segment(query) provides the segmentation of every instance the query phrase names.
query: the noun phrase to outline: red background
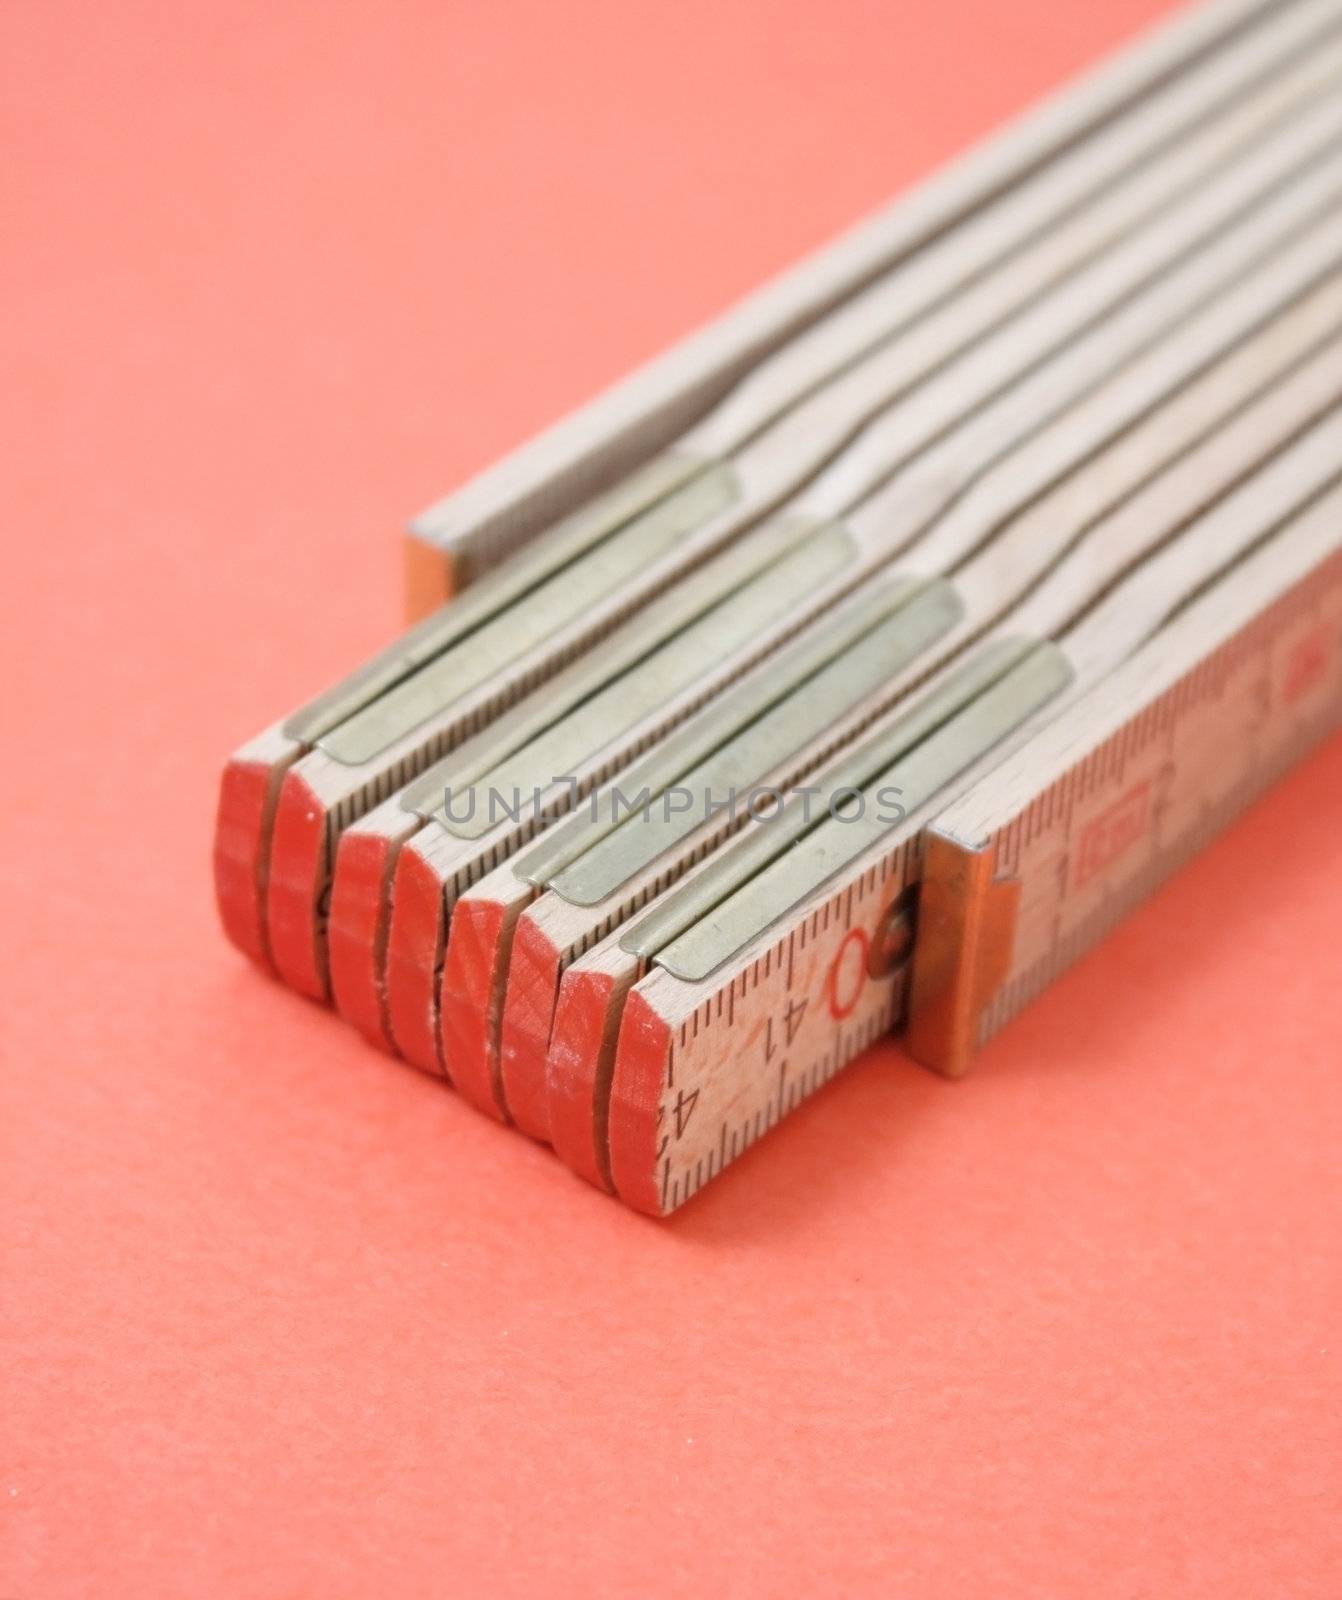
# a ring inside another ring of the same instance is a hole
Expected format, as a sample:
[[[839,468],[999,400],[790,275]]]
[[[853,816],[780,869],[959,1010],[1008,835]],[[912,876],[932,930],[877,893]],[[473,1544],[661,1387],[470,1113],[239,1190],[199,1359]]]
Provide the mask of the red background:
[[[13,0],[3,8],[4,406],[3,1157],[0,1184],[7,1341],[0,1503],[0,1596],[408,1596],[468,1593],[1326,1596],[1342,1591],[1340,902],[1342,742],[1336,739],[1002,1037],[963,1086],[946,1086],[884,1048],[855,1067],[668,1226],[641,1221],[243,965],[215,931],[207,868],[216,769],[229,748],[344,670],[397,626],[401,519],[948,155],[1159,11],[1159,0],[761,4],[162,4]]]

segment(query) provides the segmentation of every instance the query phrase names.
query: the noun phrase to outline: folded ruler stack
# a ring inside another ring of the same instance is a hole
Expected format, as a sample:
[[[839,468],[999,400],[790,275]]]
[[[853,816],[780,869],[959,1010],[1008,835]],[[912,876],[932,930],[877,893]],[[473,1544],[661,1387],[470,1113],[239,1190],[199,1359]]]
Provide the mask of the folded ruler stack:
[[[412,609],[457,591],[376,659],[236,752],[222,778],[215,853],[219,909],[233,942],[300,992],[329,1002],[362,1032],[554,1150],[578,1173],[648,1213],[669,1213],[876,1038],[894,1028],[929,1066],[960,1074],[978,1045],[1342,717],[1342,0],[1219,0],[1179,17],[424,515],[408,535]]]

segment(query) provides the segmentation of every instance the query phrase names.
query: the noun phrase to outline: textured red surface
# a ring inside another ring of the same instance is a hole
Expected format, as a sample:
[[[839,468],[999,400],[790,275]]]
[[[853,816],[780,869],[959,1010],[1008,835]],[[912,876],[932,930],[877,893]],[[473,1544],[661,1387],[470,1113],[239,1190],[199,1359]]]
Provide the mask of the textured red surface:
[[[604,1131],[606,1119],[605,1098],[597,1103],[603,1044],[613,1051],[613,1043],[607,1044],[607,1026],[614,1010],[615,980],[607,974],[571,969],[562,980],[557,998],[551,1042],[546,1063],[547,1115],[550,1143],[556,1154],[576,1173],[598,1187],[607,1185],[598,1128]]]
[[[663,1130],[659,1127],[658,1110],[671,1042],[671,1029],[635,989],[628,997],[622,1015],[610,1091],[607,1131],[610,1174],[616,1192],[630,1205],[650,1215],[659,1215],[661,1207],[656,1177],[658,1141]]]
[[[325,808],[299,771],[289,770],[280,785],[269,854],[266,911],[270,953],[277,972],[290,987],[312,998],[326,998],[329,988],[314,908],[321,892],[320,885],[327,872],[327,817]]]
[[[534,1137],[545,1138],[549,1135],[549,1117],[546,1096],[546,1060],[560,977],[560,954],[546,932],[525,915],[520,919],[512,947],[499,1042],[500,1068],[504,1099],[514,1125]]]
[[[1008,1031],[962,1085],[941,1084],[885,1049],[845,1075],[667,1226],[639,1218],[244,962],[218,932],[208,870],[216,786],[226,753],[396,630],[401,517],[924,170],[1156,10],[1156,1],[673,6],[97,5],[13,0],[0,11],[4,177],[4,727],[0,1173],[5,1321],[0,1594],[23,1600],[684,1593],[1325,1597],[1342,1591],[1341,1019],[1339,1013],[1342,743],[1335,741]]]
[[[491,1014],[493,997],[505,974],[509,930],[507,908],[495,900],[464,897],[453,908],[440,992],[439,1027],[443,1062],[450,1081],[461,1096],[488,1115],[501,1119],[494,1081],[495,1054],[491,1046],[498,1019]]]
[[[332,881],[331,907],[327,930],[327,947],[333,1004],[343,1017],[376,1044],[391,1048],[384,1024],[381,963],[385,952],[387,910],[393,858],[391,843],[383,833],[348,831],[340,839]]]
[[[442,881],[433,864],[409,846],[398,854],[393,874],[392,908],[388,923],[386,960],[384,970],[388,1022],[394,1043],[405,1059],[430,1074],[442,1075],[434,998],[446,924]]]
[[[272,966],[260,851],[273,776],[263,764],[229,759],[221,774],[214,845],[214,886],[221,925],[239,949],[262,965]]]

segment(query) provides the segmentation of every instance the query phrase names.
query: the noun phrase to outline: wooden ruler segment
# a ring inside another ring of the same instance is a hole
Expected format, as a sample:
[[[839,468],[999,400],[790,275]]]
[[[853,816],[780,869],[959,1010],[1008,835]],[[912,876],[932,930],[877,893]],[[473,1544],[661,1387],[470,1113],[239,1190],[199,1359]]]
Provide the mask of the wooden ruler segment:
[[[610,645],[501,718],[414,786],[349,828],[340,842],[330,920],[333,985],[341,1010],[366,1032],[430,1071],[443,1071],[483,1109],[510,1114],[538,1136],[545,1131],[517,1069],[509,1102],[500,1074],[501,1029],[507,1027],[500,988],[507,979],[510,1005],[525,992],[536,996],[528,1056],[544,1066],[550,1006],[509,953],[519,914],[535,892],[522,863],[514,874],[496,863],[522,845],[542,820],[578,797],[745,670],[753,655],[783,647],[755,672],[776,685],[789,634],[853,580],[851,570],[826,584],[814,562],[843,530],[831,526],[808,531],[798,547],[813,569],[800,601],[776,617],[754,592],[763,582],[777,589],[787,566],[777,564],[621,675]],[[1342,250],[1342,238],[1325,223],[1295,246],[1279,251],[1261,279],[1208,306],[1164,345],[1094,392],[1087,407],[1030,441],[1021,461],[1039,453],[1041,468],[1024,473],[1013,455],[1010,488],[987,474],[983,510],[954,518],[957,533],[935,521],[925,543],[939,546],[938,560],[912,549],[914,570],[934,571],[956,548],[971,549],[1006,521],[1013,495],[1030,509],[1013,536],[1023,546],[1009,575],[982,582],[931,658],[901,664],[892,645],[884,694],[852,712],[858,726],[981,629],[1020,589],[1043,578],[1063,539],[1124,493],[1254,398],[1247,411],[1186,464],[1206,479],[1205,453],[1228,460],[1233,474],[1329,399],[1333,368],[1319,355],[1277,392],[1273,379],[1337,333],[1342,283],[1327,277],[1239,344],[1238,335],[1318,271],[1320,241]],[[431,806],[444,783],[460,791],[488,788],[534,796],[521,819],[464,828],[418,802],[423,789]],[[1090,486],[1084,495],[1075,484],[1065,507],[1038,493],[1071,470]],[[626,630],[644,648],[652,611]],[[885,587],[868,579],[855,601],[858,610]],[[1047,393],[1065,392],[1060,372],[1048,371]],[[653,611],[709,576],[707,567]],[[752,544],[748,539],[722,559],[739,562]],[[738,626],[744,639],[715,667]],[[514,1026],[509,1049],[517,1059],[522,1032]],[[1118,435],[1119,442],[1095,456],[1095,444]],[[1017,430],[1030,414],[1018,397]],[[547,782],[560,770],[570,775],[566,785]],[[528,947],[541,954],[549,941],[533,939]],[[631,722],[646,700],[649,717]]]
[[[955,586],[975,624],[957,645],[997,621],[999,637],[1052,631],[1147,558],[1161,564],[1160,544],[1229,493],[1230,502],[1211,515],[1202,542],[1226,547],[1261,522],[1274,497],[1291,496],[1301,466],[1291,442],[1342,394],[1342,350],[1326,336],[1311,356],[1274,384],[1221,362],[1206,373],[1207,388],[1231,414],[1206,424],[1201,442],[1179,444],[1185,408],[1197,413],[1201,382],[1184,390],[1176,404],[1154,412],[1109,451],[1090,458],[1052,495],[1043,496],[956,575]],[[686,839],[680,858],[657,857],[602,901],[574,904],[563,870],[534,904],[516,873],[503,866],[471,893],[494,902],[500,930],[516,926],[502,1017],[503,1082],[512,1114],[535,1099],[535,1085],[519,1086],[523,1060],[508,1037],[510,1012],[545,1013],[544,992],[551,994],[544,1091],[549,1125],[528,1109],[523,1126],[551,1140],[574,1168],[596,1181],[601,1178],[604,1106],[611,1079],[614,1019],[601,1017],[604,1008],[618,1008],[641,971],[639,957],[668,961],[667,946],[742,885],[747,928],[760,925],[761,911],[748,888],[753,877],[806,829],[806,811],[791,800],[783,817],[745,829],[745,836],[696,868],[703,842],[718,843],[726,827],[708,823]],[[865,783],[890,758],[879,733],[842,753],[811,781],[835,790]],[[616,849],[616,860],[657,831],[632,818],[588,847],[597,886],[605,887],[601,859]],[[1115,647],[1113,620],[1100,605],[1094,623],[1107,649]],[[1275,324],[1265,346],[1285,358],[1288,320]],[[585,828],[579,816],[550,836],[552,850]],[[1159,615],[1160,586],[1141,609],[1132,602],[1132,616]],[[928,670],[948,657],[945,639],[927,657]],[[1255,398],[1237,410],[1233,396],[1241,383]],[[779,771],[770,780],[787,786],[799,780]],[[672,969],[695,978],[682,955]],[[810,774],[822,754],[798,762]],[[1323,446],[1322,470],[1330,471],[1329,446]],[[661,895],[652,912],[641,912],[649,898]],[[630,931],[610,934],[631,916]],[[663,894],[684,873],[684,887]],[[891,732],[905,720],[896,710]]]
[[[949,815],[953,796],[922,809],[816,895],[788,913],[703,981],[691,981],[655,969],[631,988],[623,1008],[607,1125],[607,1170],[621,1198],[656,1215],[673,1210],[904,1014],[909,967],[902,957],[923,871],[924,829]],[[1212,827],[1330,727],[1338,717],[1337,607],[1342,604],[1342,492],[1332,489],[1195,600],[1095,694],[1141,694],[1111,731],[1118,750],[1128,725],[1159,717],[1156,699],[1187,679],[1190,685],[1167,702],[1178,710],[1179,746],[1190,753],[1181,781],[1198,793],[1194,750],[1220,757],[1226,727],[1215,717],[1222,704],[1251,704],[1257,719],[1253,738],[1237,723],[1252,761],[1221,792]],[[960,1038],[944,1019],[968,1011],[980,1019],[973,1037],[999,1023],[1029,987],[1022,974],[1042,985],[1044,948],[1060,963],[1069,957],[1066,943],[1021,934],[1019,947],[1006,931],[1033,927],[1027,913],[1053,893],[1037,873],[1058,873],[1055,851],[1020,861],[1020,888],[993,896],[981,857],[971,850],[945,861],[930,956],[921,957],[919,928],[912,959],[921,1041]],[[1045,815],[1052,783],[1036,784],[1027,753],[1051,726],[1066,771],[1089,724],[1075,707],[1054,724],[1049,713],[1003,746],[1020,750],[1001,823],[1005,830],[1038,799]],[[981,806],[998,788],[1001,753],[983,759],[959,786]],[[1199,692],[1230,662],[1238,663],[1235,684],[1256,683],[1254,693],[1226,698]],[[1116,856],[1107,882],[1116,893],[1115,871],[1133,856]],[[1159,864],[1169,871],[1181,858],[1174,848]]]
[[[815,330],[801,354],[789,351],[788,387],[756,383],[720,426],[702,423],[697,445],[657,456],[586,508],[577,511],[347,680],[240,749],[224,774],[216,836],[216,887],[226,928],[239,946],[308,993],[325,994],[327,978],[320,928],[335,837],[343,827],[511,703],[785,498],[891,396],[890,386],[932,369],[1056,280],[1192,185],[1168,222],[1174,251],[1182,229],[1224,224],[1234,207],[1235,142],[1265,132],[1292,74],[1318,71],[1309,44],[1322,45],[1339,20],[1335,0],[1303,0],[1252,18],[1257,26],[1240,41],[1230,26],[1226,53],[1170,86],[1153,56],[1147,90],[1130,89],[1142,105],[1159,87],[1170,127],[1189,132],[1166,158],[1127,170],[1144,136],[1130,127],[1098,132],[1100,156],[1080,143],[1070,176],[1023,154],[1061,154],[1120,109],[1069,121],[1060,144],[1022,145],[983,192],[971,183],[927,235],[915,222],[907,244],[931,244],[939,271],[896,251],[900,265],[879,288],[887,320],[855,318]],[[1273,166],[1270,148],[1248,162],[1269,191],[1310,148],[1303,117],[1266,139],[1288,164]],[[1222,210],[1197,181],[1198,163],[1231,163],[1221,177]],[[947,300],[966,297],[962,317],[921,315]],[[970,234],[954,230],[978,205],[993,212]],[[775,417],[785,425],[763,439],[750,433]],[[1067,215],[1083,191],[1091,197],[1077,217]],[[1018,209],[1022,188],[1035,203]]]
[[[900,482],[898,497],[883,489],[878,512],[854,517],[851,527],[769,522],[660,599],[553,681],[495,721],[416,784],[354,823],[340,839],[331,904],[332,975],[338,1002],[356,1024],[426,1068],[456,1073],[441,1051],[436,999],[454,902],[471,883],[525,840],[537,824],[634,756],[881,565],[921,522],[930,532],[908,550],[916,568],[933,572],[989,537],[1018,504],[1029,505],[1072,467],[1126,429],[1137,433],[1168,396],[1169,416],[1152,445],[1177,451],[1241,385],[1263,386],[1304,340],[1326,339],[1336,319],[1336,284],[1326,276],[1342,251],[1342,235],[1327,212],[1290,240],[1280,225],[1328,200],[1342,179],[1323,169],[1284,191],[1218,245],[1134,300],[1122,316],[1060,354],[968,426],[963,441],[953,430],[921,482]],[[485,779],[538,797],[521,826],[500,825],[487,840],[477,826],[469,849],[434,800],[444,785],[481,787]],[[979,492],[938,520],[939,509],[956,501],[952,448]],[[321,885],[304,887],[303,934],[321,942],[326,924],[310,909]],[[1170,318],[1183,324],[1138,359],[1123,362],[1133,343],[1157,340]],[[1039,430],[1033,419],[1060,409],[1079,388],[1086,399]],[[1270,259],[1237,283],[1234,268],[1265,252]],[[1012,577],[1024,581],[1038,564],[1028,550]],[[892,694],[924,669],[913,669],[892,681]],[[991,447],[1003,457],[1000,468],[982,464]],[[1057,543],[1051,532],[1037,543],[1040,557]],[[1092,380],[1116,364],[1118,372],[1097,387]],[[952,642],[960,644],[971,630],[968,620]],[[569,775],[568,785],[548,782],[559,771]],[[831,545],[838,560],[818,565]],[[621,676],[620,663],[644,655]],[[1233,287],[1216,292],[1228,272]]]
[[[739,530],[793,491],[904,386],[935,370],[1042,291],[1113,248],[1117,273],[1126,250],[1140,255],[1143,246],[1130,236],[1178,203],[1208,206],[1200,189],[1210,173],[1235,171],[1240,197],[1250,196],[1256,179],[1240,165],[1255,142],[1274,128],[1287,140],[1304,121],[1305,106],[1336,74],[1336,10],[1327,0],[1311,0],[1316,7],[1274,22],[1210,73],[1172,87],[1151,117],[1103,131],[881,279],[838,312],[778,351],[665,453],[629,475],[614,498],[603,497],[525,549],[507,570],[536,585],[568,562],[564,589],[578,597],[586,585],[572,564],[604,546],[607,565],[620,545],[640,549],[639,571],[655,567],[661,544],[649,538],[664,500],[692,495],[691,480],[733,462],[732,491],[711,503],[692,542],[680,528],[675,543],[682,564]],[[1064,307],[1052,314],[1055,340],[1067,337]],[[636,586],[626,573],[623,597],[631,604]],[[1198,222],[1175,211],[1175,247],[1179,225]],[[1041,335],[1022,329],[1022,340],[1039,343]],[[1226,78],[1238,83],[1238,93],[1228,99]]]
[[[366,960],[363,970],[384,996],[387,1039],[408,1059],[430,1071],[444,1070],[461,1087],[466,1081],[457,1065],[439,1051],[438,986],[457,904],[473,883],[528,841],[544,822],[643,751],[779,642],[779,607],[796,623],[808,620],[834,562],[823,559],[844,552],[842,530],[812,529],[802,535],[796,551],[803,564],[781,562],[665,640],[648,639],[646,654],[627,671],[596,678],[586,695],[533,737],[504,750],[504,759],[478,773],[453,761],[441,777],[453,790],[451,810],[441,798],[421,829],[403,838],[385,879],[385,949],[380,976]],[[801,631],[795,643],[770,657],[767,670],[782,684],[795,672],[805,675],[817,642],[837,634],[855,642],[873,612],[891,614],[888,666],[894,671],[897,639],[908,636],[907,654],[915,654],[931,628],[945,628],[955,619],[947,606],[920,625],[917,582],[883,579]],[[337,861],[337,901],[345,892],[341,858]],[[362,844],[372,830],[364,827],[346,837]],[[369,822],[394,820],[395,808],[388,808]],[[516,809],[493,820],[499,801]],[[794,603],[808,585],[811,592],[804,608]]]
[[[1335,555],[1190,669],[1179,625],[1155,648],[1120,669],[1011,756],[984,782],[949,808],[927,834],[907,1047],[916,1058],[953,1076],[966,1070],[975,1049],[1201,848],[1246,806],[1342,722],[1342,555]]]
[[[670,358],[429,515],[414,538],[413,583],[427,593],[470,556],[483,575],[457,601],[234,755],[221,786],[215,853],[217,900],[233,941],[299,990],[336,1001],[353,1023],[556,1149],[578,1171],[654,1215],[674,1210],[880,1034],[906,1022],[911,1051],[952,1076],[991,1033],[1342,717],[1342,220],[1342,3],[1221,1],[1003,138]],[[535,835],[617,776],[767,784],[779,797],[773,815],[633,832],[571,816],[524,851]],[[861,803],[811,820],[798,806],[829,782]]]
[[[878,1038],[894,1028],[904,1007],[907,965],[886,968],[883,951],[903,949],[921,864],[921,836],[906,837],[788,928],[787,933],[723,981],[694,986],[657,970],[629,993],[619,1031],[619,1086],[610,1103],[607,1126],[608,1168],[616,1192],[629,1204],[655,1215],[674,1211]],[[681,1008],[700,987],[711,992],[683,1014]]]
[[[412,620],[424,615],[462,585],[498,564],[532,537],[670,444],[761,361],[905,260],[1126,114],[1147,109],[1165,87],[1180,84],[1238,52],[1255,52],[1260,35],[1306,9],[1287,0],[1213,0],[1178,14],[1041,103],[884,210],[796,266],[414,519],[406,535],[407,602]]]

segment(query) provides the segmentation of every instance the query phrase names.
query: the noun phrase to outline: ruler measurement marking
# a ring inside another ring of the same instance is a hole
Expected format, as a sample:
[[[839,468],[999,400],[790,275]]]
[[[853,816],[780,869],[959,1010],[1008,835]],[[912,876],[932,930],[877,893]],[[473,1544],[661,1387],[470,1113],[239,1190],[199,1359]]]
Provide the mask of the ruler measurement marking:
[[[1342,717],[1342,667],[1331,657],[1329,691],[1322,705],[1285,712],[1279,690],[1294,629],[1303,618],[1336,617],[1337,650],[1342,653],[1342,556],[1323,563],[1308,581],[1329,586],[1288,606],[1289,595],[1139,708],[1100,744],[1059,773],[987,839],[998,873],[1034,886],[1016,964],[978,1018],[977,1037],[986,1040],[1095,943]],[[855,928],[870,934],[893,896],[921,874],[922,842],[918,834],[884,853],[849,883],[838,885],[726,984],[728,1025],[752,1029],[773,1029],[774,1012],[796,992],[812,1002],[775,1074],[746,1077],[734,1090],[703,1150],[684,1150],[666,1188],[667,1197],[685,1196],[714,1176],[903,1017],[907,999],[907,971],[881,990],[867,982],[854,1015],[837,1029],[824,1004],[815,1004],[838,949]],[[1149,794],[1144,828],[1084,890],[1073,887],[1069,863],[1087,825],[1116,799],[1143,785]],[[686,1037],[698,1083],[711,1082],[711,1067],[727,1052],[716,995],[702,1002],[703,1026]],[[1271,715],[1264,723],[1260,710],[1262,684],[1272,688]],[[1210,752],[1215,762],[1210,787],[1201,767]],[[1263,736],[1256,751],[1245,737],[1256,726]],[[796,959],[809,943],[817,948],[805,965]]]
[[[1219,739],[1235,758],[1235,778],[1215,796],[1203,795],[1192,819],[1164,840],[1159,837],[1160,814],[1153,814],[1149,851],[1116,884],[1104,883],[1101,898],[1068,929],[1065,925],[1066,895],[1056,903],[1052,923],[1054,934],[1043,950],[1008,979],[983,1015],[980,1037],[986,1039],[1175,870],[1179,868],[1339,720],[1339,709],[1325,705],[1311,718],[1285,718],[1260,688],[1272,689],[1274,656],[1301,618],[1326,614],[1324,587],[1290,595],[1198,665],[1069,772],[1062,781],[1072,800],[1062,811],[1068,832],[1078,802],[1123,784],[1131,768],[1158,750],[1173,756],[1190,717],[1240,696],[1233,706],[1235,726]],[[1035,801],[995,835],[996,859],[1019,867],[1018,846],[1022,822],[1033,837]],[[1050,824],[1058,812],[1049,807]]]

